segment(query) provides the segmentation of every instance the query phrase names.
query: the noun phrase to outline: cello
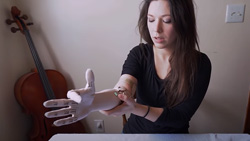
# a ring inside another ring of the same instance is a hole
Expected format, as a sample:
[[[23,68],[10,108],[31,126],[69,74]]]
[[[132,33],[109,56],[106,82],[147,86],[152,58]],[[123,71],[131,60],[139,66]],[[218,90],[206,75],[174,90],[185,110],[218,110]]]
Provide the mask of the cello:
[[[55,70],[44,70],[42,63],[39,57],[33,42],[31,36],[27,27],[28,25],[32,25],[34,23],[27,23],[23,22],[29,18],[25,15],[20,17],[21,12],[16,6],[12,6],[11,11],[12,17],[14,20],[7,19],[6,22],[8,24],[16,23],[19,28],[12,27],[11,30],[14,33],[20,30],[25,36],[27,41],[34,61],[36,66],[36,69],[20,77],[17,81],[14,88],[15,97],[18,102],[21,106],[24,112],[25,113],[31,115],[33,122],[32,130],[29,134],[29,141],[47,141],[54,135],[60,133],[64,134],[65,133],[86,133],[84,127],[80,121],[72,124],[59,127],[54,126],[53,123],[55,119],[49,119],[44,116],[45,111],[46,112],[50,110],[43,106],[43,102],[47,100],[58,98],[65,98],[68,90],[66,81],[63,75],[59,72]]]

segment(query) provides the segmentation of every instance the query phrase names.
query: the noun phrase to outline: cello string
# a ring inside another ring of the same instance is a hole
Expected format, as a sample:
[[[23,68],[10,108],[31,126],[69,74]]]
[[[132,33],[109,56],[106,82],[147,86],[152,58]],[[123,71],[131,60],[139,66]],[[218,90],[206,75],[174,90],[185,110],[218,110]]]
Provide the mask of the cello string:
[[[26,28],[24,31],[24,32],[26,36],[26,38],[28,42],[33,57],[38,71],[44,88],[48,99],[53,99],[55,98],[52,88],[50,86],[47,76],[45,72],[42,64],[35,47],[29,32]]]
[[[30,36],[28,32],[27,31],[25,32],[27,36],[28,44],[30,45],[30,49],[32,53],[34,60],[35,60],[37,69],[40,75],[40,79],[42,80],[42,83],[44,87],[46,94],[49,100],[50,99],[52,98],[51,91],[51,90],[48,84],[48,80],[46,80],[47,77],[44,71],[42,70],[44,70],[40,60],[36,54],[37,54],[37,53],[34,47],[31,38],[30,40]]]

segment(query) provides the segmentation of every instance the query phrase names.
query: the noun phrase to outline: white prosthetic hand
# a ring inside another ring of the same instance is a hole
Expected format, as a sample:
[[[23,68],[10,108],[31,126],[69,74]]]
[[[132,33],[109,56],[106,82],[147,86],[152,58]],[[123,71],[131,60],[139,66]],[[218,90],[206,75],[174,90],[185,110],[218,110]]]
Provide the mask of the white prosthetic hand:
[[[70,99],[54,99],[46,101],[43,105],[48,108],[57,107],[61,108],[62,109],[55,110],[45,113],[45,117],[52,118],[66,116],[71,115],[73,116],[61,119],[60,119],[54,122],[55,127],[56,126],[60,126],[70,124],[75,122],[84,118],[92,111],[91,106],[92,103],[94,99],[95,90],[94,81],[94,75],[92,71],[93,70],[88,69],[85,74],[85,77],[87,82],[86,87],[81,89],[68,91],[67,96]]]
[[[94,75],[91,69],[88,69],[85,74],[85,76],[87,83],[85,87],[86,88],[77,89],[68,91],[67,96],[70,99],[55,99],[49,100],[43,103],[43,105],[47,108],[60,108],[62,109],[53,110],[45,113],[45,116],[48,118],[63,117],[68,116],[68,117],[57,120],[53,123],[56,126],[61,126],[66,125],[77,122],[78,121],[86,117],[90,112],[102,110],[108,110],[113,108],[118,105],[120,100],[113,94],[118,90],[114,89],[109,89],[96,93],[95,94]]]

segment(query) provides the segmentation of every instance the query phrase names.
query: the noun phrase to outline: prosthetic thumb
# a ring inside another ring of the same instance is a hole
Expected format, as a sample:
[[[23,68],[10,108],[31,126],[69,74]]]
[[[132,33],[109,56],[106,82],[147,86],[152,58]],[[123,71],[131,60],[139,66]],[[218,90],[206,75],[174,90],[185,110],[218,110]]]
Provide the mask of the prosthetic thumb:
[[[87,81],[85,88],[77,89],[72,90],[68,91],[67,96],[69,99],[76,101],[74,102],[80,103],[82,100],[83,96],[86,97],[93,95],[95,92],[94,78],[94,74],[92,70],[91,69],[87,69],[85,75],[86,83]]]

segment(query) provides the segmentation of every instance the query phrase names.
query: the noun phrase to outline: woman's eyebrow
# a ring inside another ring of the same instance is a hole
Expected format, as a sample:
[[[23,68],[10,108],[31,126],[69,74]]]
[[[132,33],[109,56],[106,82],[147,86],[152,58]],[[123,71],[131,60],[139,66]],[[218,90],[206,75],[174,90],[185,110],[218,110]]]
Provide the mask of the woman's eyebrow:
[[[160,16],[163,17],[172,16],[169,14],[165,14],[163,15]],[[148,15],[148,16],[153,17],[155,17],[153,15],[149,14]]]
[[[155,17],[153,15],[149,14],[146,16]]]

